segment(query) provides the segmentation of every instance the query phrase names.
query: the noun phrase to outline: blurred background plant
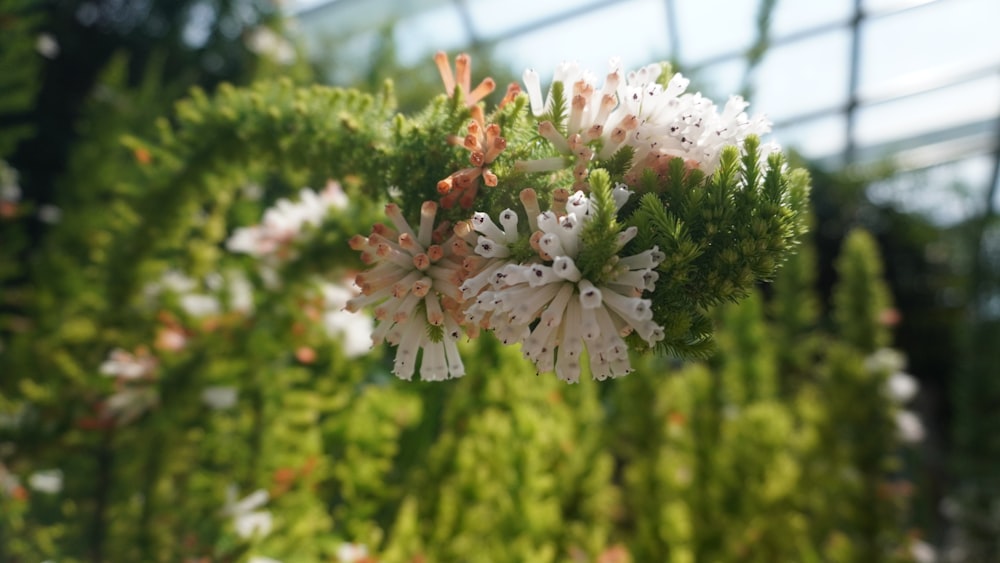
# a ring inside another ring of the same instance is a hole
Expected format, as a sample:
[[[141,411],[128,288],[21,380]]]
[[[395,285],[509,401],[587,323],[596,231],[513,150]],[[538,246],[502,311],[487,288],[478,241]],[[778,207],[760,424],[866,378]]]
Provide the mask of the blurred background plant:
[[[951,105],[972,105],[962,85],[982,89],[991,110],[949,130],[937,116],[925,116],[939,136],[869,119],[893,84],[864,89],[863,57],[878,60],[876,33],[910,26],[917,38],[942,31],[919,22],[951,14],[959,28],[996,10],[990,3],[956,0],[920,7],[871,2],[826,2],[809,15],[789,15],[787,0],[727,4],[740,31],[730,53],[708,40],[725,33],[680,34],[692,2],[567,2],[503,15],[479,2],[384,3],[384,11],[347,0],[283,7],[264,0],[144,2],[0,0],[0,508],[0,560],[7,561],[718,561],[995,561],[1000,559],[998,369],[1000,265],[997,223],[1000,99],[995,59],[917,84]],[[778,140],[800,150],[813,175],[814,233],[774,280],[745,302],[717,310],[718,351],[701,363],[646,357],[637,373],[616,382],[567,387],[550,377],[535,378],[518,354],[483,338],[466,345],[470,375],[448,384],[400,383],[390,375],[391,362],[350,338],[366,332],[366,319],[341,312],[356,257],[344,243],[373,223],[381,208],[338,163],[365,146],[343,133],[354,119],[386,119],[392,107],[411,114],[441,90],[429,55],[438,48],[473,52],[476,75],[516,82],[521,52],[550,67],[596,42],[601,59],[621,52],[568,26],[597,18],[605,38],[618,15],[627,13],[642,63],[666,57],[716,99],[734,91],[772,101],[777,72],[800,99],[827,85],[786,52],[827,36],[848,62],[814,65],[844,81],[836,110],[801,108],[802,122],[777,112]],[[328,212],[268,256],[236,252],[225,241],[287,197],[293,205],[305,185],[326,202]],[[317,83],[357,86],[374,98],[343,98],[318,90],[298,99],[295,88]],[[897,142],[866,143],[865,134],[880,127],[899,131]],[[665,23],[660,44],[639,41],[644,27]],[[986,162],[978,176],[953,163],[968,157]],[[475,25],[485,12],[496,20],[488,33]],[[962,60],[976,62],[984,46],[977,43]]]

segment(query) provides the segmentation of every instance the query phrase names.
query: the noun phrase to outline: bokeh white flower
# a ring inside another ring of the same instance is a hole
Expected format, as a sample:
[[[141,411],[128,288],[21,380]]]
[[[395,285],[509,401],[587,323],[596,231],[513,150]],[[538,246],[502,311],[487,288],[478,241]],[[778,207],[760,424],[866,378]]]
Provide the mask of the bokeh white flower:
[[[301,189],[297,202],[282,198],[265,211],[260,224],[236,229],[226,243],[228,250],[235,253],[244,253],[260,258],[283,260],[292,257],[292,245],[308,227],[319,227],[330,209],[344,209],[348,203],[347,197],[337,182],[330,182],[321,192],[317,193],[308,188]]]
[[[222,514],[232,517],[234,527],[237,533],[241,538],[248,539],[255,537],[266,537],[271,531],[273,527],[273,518],[271,512],[266,510],[259,510],[270,500],[267,490],[259,489],[242,499],[238,499],[238,489],[233,485],[227,489],[227,501]]]
[[[200,396],[202,403],[214,410],[224,410],[232,408],[237,404],[238,396],[238,389],[233,386],[210,386],[203,389]]]
[[[336,556],[339,563],[357,563],[368,557],[368,550],[365,545],[345,542],[340,545],[336,552]]]
[[[341,342],[343,352],[350,358],[357,357],[367,353],[371,349],[374,324],[372,317],[366,311],[358,311],[352,312],[344,309],[350,300],[358,296],[359,290],[350,288],[345,284],[337,284],[324,281],[319,287],[323,303],[322,323],[328,334]]]
[[[63,473],[60,469],[37,470],[31,474],[28,479],[28,486],[32,489],[36,491],[48,494],[56,494],[62,491],[63,485]]]

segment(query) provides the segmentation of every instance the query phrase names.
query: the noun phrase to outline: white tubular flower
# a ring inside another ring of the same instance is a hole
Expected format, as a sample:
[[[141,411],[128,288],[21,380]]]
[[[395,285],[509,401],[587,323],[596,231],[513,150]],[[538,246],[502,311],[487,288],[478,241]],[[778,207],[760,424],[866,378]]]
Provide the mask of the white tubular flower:
[[[293,44],[269,27],[259,26],[252,29],[246,36],[245,43],[248,49],[257,54],[269,58],[282,65],[290,65],[296,60],[296,53]]]
[[[865,359],[864,366],[869,372],[888,372],[889,375],[885,383],[885,388],[889,398],[898,405],[903,405],[911,401],[918,394],[920,386],[915,377],[903,371],[906,366],[906,358],[900,351],[889,348],[882,348],[877,350]]]
[[[22,196],[22,190],[19,184],[18,176],[18,172],[9,166],[5,160],[0,159],[0,220],[8,218],[12,218],[17,215],[18,205]]]
[[[236,406],[238,399],[238,389],[233,386],[210,386],[203,389],[200,395],[202,403],[214,410],[226,410]]]
[[[624,337],[634,332],[651,345],[664,338],[662,328],[653,321],[650,300],[641,298],[642,292],[653,288],[657,275],[654,269],[665,257],[656,247],[632,256],[619,258],[609,277],[597,284],[583,276],[575,261],[579,254],[582,226],[591,218],[589,197],[578,191],[567,200],[565,214],[540,213],[535,220],[539,230],[532,239],[545,263],[497,265],[468,280],[462,288],[474,292],[488,283],[490,288],[480,293],[476,302],[468,308],[470,321],[489,315],[489,326],[505,344],[521,343],[523,355],[535,363],[540,372],[554,371],[559,378],[570,383],[578,382],[581,369],[580,357],[584,349],[588,350],[593,377],[600,380],[624,375],[632,371]],[[631,228],[618,237],[622,247],[636,232]],[[492,229],[483,219],[484,229]]]
[[[143,351],[133,354],[117,347],[110,352],[107,360],[101,364],[99,371],[104,375],[117,378],[121,380],[137,380],[150,378],[154,376],[157,366],[156,358]]]
[[[366,354],[370,348],[374,324],[371,316],[363,312],[351,312],[344,310],[349,301],[360,293],[358,289],[339,284],[321,281],[318,287],[323,302],[322,323],[327,333],[341,341],[343,351],[348,358],[353,358]]]
[[[337,560],[341,563],[357,563],[364,560],[368,557],[368,551],[366,545],[350,543],[345,542],[340,545],[337,550],[336,553]]]
[[[574,63],[565,63],[557,69],[552,83],[561,82],[568,111],[562,123],[543,121],[539,124],[539,134],[548,140],[557,151],[575,160],[574,173],[578,187],[586,179],[588,162],[593,159],[607,159],[624,146],[629,146],[635,150],[631,179],[647,168],[663,169],[672,157],[683,157],[690,166],[710,174],[717,167],[723,147],[741,144],[748,134],[764,135],[770,131],[770,122],[762,117],[749,117],[744,111],[748,104],[738,96],[731,97],[720,112],[712,101],[696,93],[684,93],[690,81],[677,73],[664,86],[657,81],[662,71],[661,65],[653,64],[625,74],[618,59],[612,59],[603,85],[598,89],[594,75],[582,70]],[[537,73],[529,69],[522,76],[533,114],[538,118],[551,108],[553,93],[551,88],[544,102]],[[518,162],[518,169],[527,172],[553,171],[565,167],[562,158]],[[766,144],[763,157],[779,148],[773,144]]]
[[[897,404],[905,404],[914,398],[919,390],[919,384],[913,376],[904,372],[896,372],[889,376],[887,384],[889,395]]]
[[[249,227],[237,228],[227,241],[227,247],[231,252],[249,254],[260,258],[285,259],[289,257],[290,245],[298,238],[307,226],[318,227],[330,209],[343,209],[347,204],[347,198],[337,182],[330,182],[322,192],[318,193],[306,187],[299,192],[299,201],[293,202],[284,198],[280,199],[264,213],[261,224]]]
[[[467,257],[462,264],[469,276],[460,287],[464,300],[469,304],[465,309],[464,321],[470,325],[482,328],[493,328],[490,320],[495,306],[493,298],[495,289],[521,280],[524,273],[520,267],[509,259],[511,253],[510,246],[522,236],[518,233],[519,219],[517,213],[507,208],[499,216],[499,227],[486,213],[475,212],[471,221],[456,226],[456,235],[468,241],[476,255]],[[534,218],[539,212],[536,192],[527,188],[521,192],[520,198],[528,217]]]
[[[900,409],[895,413],[895,419],[897,430],[897,435],[902,442],[908,444],[915,444],[923,441],[926,433],[924,425],[918,415],[910,410]]]
[[[63,472],[58,469],[49,469],[34,472],[29,476],[28,483],[31,489],[48,494],[56,494],[62,491],[63,485]]]
[[[227,502],[223,509],[223,514],[232,517],[235,530],[242,539],[249,539],[255,536],[265,537],[272,531],[273,521],[271,513],[265,510],[256,510],[268,502],[269,498],[268,492],[260,488],[241,500],[237,500],[238,494],[235,486],[230,486],[227,490]]]
[[[151,386],[124,386],[107,398],[104,404],[105,415],[113,419],[120,425],[126,425],[139,418],[142,414],[155,408],[159,403],[159,397],[157,389]]]
[[[358,275],[355,281],[363,294],[348,301],[345,307],[346,311],[355,312],[366,306],[374,305],[377,325],[372,333],[372,342],[376,345],[384,341],[398,346],[393,372],[400,378],[410,380],[416,369],[418,351],[424,351],[420,374],[422,379],[434,381],[460,377],[466,373],[457,349],[462,292],[458,289],[463,277],[461,258],[467,251],[466,243],[454,237],[435,245],[434,237],[443,238],[432,229],[438,205],[429,201],[423,204],[419,229],[416,233],[405,220],[398,206],[392,204],[386,205],[386,213],[396,229],[377,224],[369,237],[357,236],[351,240],[352,248],[362,252],[362,261],[372,265],[370,269]]]

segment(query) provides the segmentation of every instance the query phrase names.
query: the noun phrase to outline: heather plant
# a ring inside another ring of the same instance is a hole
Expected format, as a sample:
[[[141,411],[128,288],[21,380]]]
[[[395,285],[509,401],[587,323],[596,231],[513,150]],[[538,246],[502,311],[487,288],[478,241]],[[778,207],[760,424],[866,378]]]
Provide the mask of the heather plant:
[[[662,64],[627,72],[613,61],[603,83],[577,66],[563,65],[546,89],[531,71],[492,108],[482,98],[497,86],[488,78],[473,88],[470,61],[437,56],[445,91],[414,116],[396,113],[391,83],[374,93],[273,81],[192,94],[159,121],[146,116],[155,87],[94,101],[87,118],[95,125],[77,150],[62,192],[63,220],[47,226],[43,246],[16,277],[5,278],[0,425],[0,557],[15,561],[353,561],[876,560],[905,553],[898,497],[884,493],[894,447],[893,405],[881,389],[898,362],[865,364],[888,340],[876,317],[887,305],[877,287],[877,259],[866,246],[844,258],[844,296],[836,299],[836,346],[820,356],[796,347],[800,339],[817,349],[819,308],[795,308],[811,300],[808,255],[794,252],[805,230],[808,176],[787,166],[777,146],[763,140],[769,125],[735,97],[719,108]],[[4,171],[3,240],[24,240],[14,171]],[[755,283],[788,273],[790,281],[777,283],[770,324]],[[14,270],[14,246],[3,246],[4,269]],[[680,366],[680,358],[706,357],[715,348],[713,360]]]

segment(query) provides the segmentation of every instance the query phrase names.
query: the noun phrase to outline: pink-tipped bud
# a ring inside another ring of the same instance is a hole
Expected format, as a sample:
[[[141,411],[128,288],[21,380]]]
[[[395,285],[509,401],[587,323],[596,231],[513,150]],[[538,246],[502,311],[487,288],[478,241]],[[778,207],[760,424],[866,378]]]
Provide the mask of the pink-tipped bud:
[[[485,161],[488,163],[493,162],[507,146],[507,140],[501,137],[496,137],[491,143],[485,155]]]
[[[462,89],[463,93],[469,93],[471,86],[471,57],[466,53],[462,53],[457,56],[455,60],[455,69],[456,81],[459,87]]]
[[[414,251],[420,249],[416,242],[410,234],[406,233],[401,233],[398,237],[398,243],[401,248],[408,251]]]
[[[368,246],[368,238],[362,235],[358,234],[351,237],[349,241],[349,245],[351,249],[357,251],[361,251],[365,250]]]
[[[466,105],[469,106],[476,104],[494,91],[496,87],[496,83],[494,79],[489,77],[483,79],[477,87],[469,93],[466,101]]]
[[[557,129],[550,121],[544,121],[539,124],[538,129],[539,134],[551,143],[556,150],[562,153],[569,153],[570,151],[567,141]]]
[[[431,261],[427,254],[421,253],[413,257],[413,263],[414,267],[421,271],[423,271],[430,267]]]
[[[453,231],[456,236],[470,243],[475,243],[477,238],[472,223],[466,219],[457,223],[456,224]]]
[[[425,297],[430,290],[432,286],[432,280],[426,277],[414,283],[412,291],[413,291],[413,294],[419,297]]]
[[[436,262],[440,260],[444,257],[444,249],[439,245],[431,245],[427,251],[427,255],[432,262]]]
[[[485,261],[485,259],[477,255],[470,255],[463,259],[462,267],[466,272],[473,273],[479,271],[482,267]]]
[[[570,195],[568,190],[564,188],[558,188],[552,192],[552,201],[551,210],[558,215],[566,214],[566,204],[568,201]]]
[[[455,80],[446,52],[440,51],[434,55],[434,61],[437,67],[446,91],[450,97],[454,92],[455,86]]]
[[[510,83],[507,87],[506,93],[505,94],[499,105],[500,108],[504,107],[506,104],[510,103],[520,94],[521,90],[520,86],[516,83]]]

